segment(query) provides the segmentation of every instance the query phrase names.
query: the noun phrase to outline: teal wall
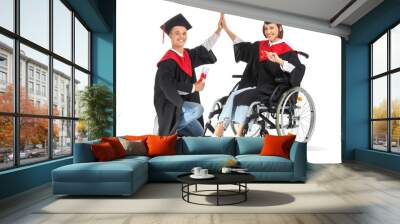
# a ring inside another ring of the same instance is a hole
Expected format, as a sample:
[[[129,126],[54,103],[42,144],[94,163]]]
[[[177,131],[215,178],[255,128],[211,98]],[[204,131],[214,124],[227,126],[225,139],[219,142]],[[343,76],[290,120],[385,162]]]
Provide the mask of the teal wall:
[[[49,161],[43,163],[35,164],[14,169],[0,172],[0,199],[25,191],[30,189],[47,183],[51,181],[51,171],[56,168],[62,166],[67,165],[72,163],[72,157]]]
[[[91,60],[92,82],[106,84],[115,94],[115,15],[116,11],[115,0],[66,0],[79,15],[92,32],[91,43],[92,43]],[[0,199],[22,192],[47,183],[51,181],[51,171],[56,168],[62,166],[72,163],[72,157],[62,159],[49,161],[17,168],[0,172]],[[114,112],[114,125],[110,129],[110,133],[115,133],[115,110]]]
[[[343,84],[345,87],[342,93],[345,97],[343,114],[344,119],[342,127],[343,141],[342,154],[343,160],[356,160],[394,170],[398,170],[400,165],[400,161],[398,156],[392,155],[383,155],[379,152],[373,151],[369,149],[370,134],[369,111],[370,102],[369,93],[369,44],[381,34],[394,24],[400,22],[400,0],[386,0],[352,26],[352,32],[348,41],[343,40],[342,43],[344,51],[344,80]]]

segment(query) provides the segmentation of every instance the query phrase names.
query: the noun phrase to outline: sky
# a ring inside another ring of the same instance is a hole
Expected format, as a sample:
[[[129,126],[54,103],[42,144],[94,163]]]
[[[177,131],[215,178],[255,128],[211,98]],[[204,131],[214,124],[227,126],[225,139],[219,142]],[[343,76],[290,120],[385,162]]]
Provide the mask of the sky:
[[[166,21],[180,12],[186,17],[193,27],[188,33],[186,48],[192,48],[202,44],[216,30],[219,17],[219,12],[210,11],[160,0],[144,1],[140,4],[127,0],[117,0],[117,7],[117,135],[135,135],[152,133],[154,120],[156,114],[153,103],[153,94],[155,74],[157,69],[156,64],[171,45],[169,38],[165,36],[165,43],[162,45],[162,33],[160,26]],[[294,49],[306,52],[311,55],[309,59],[300,58],[307,68],[302,87],[308,91],[314,99],[316,106],[317,119],[314,134],[309,144],[309,161],[323,163],[335,163],[340,162],[341,135],[340,123],[341,119],[341,39],[336,36],[284,26],[284,40]],[[218,41],[212,49],[218,60],[215,64],[205,66],[210,68],[204,90],[200,93],[202,104],[205,110],[204,117],[209,113],[212,104],[216,99],[228,94],[238,80],[230,78],[234,74],[242,74],[245,67],[244,63],[235,63],[234,59],[232,42],[226,33],[222,32]],[[261,31],[263,22],[257,20],[226,14],[226,21],[231,30],[244,40],[251,42],[265,39]],[[195,72],[199,75],[202,67],[198,67]]]

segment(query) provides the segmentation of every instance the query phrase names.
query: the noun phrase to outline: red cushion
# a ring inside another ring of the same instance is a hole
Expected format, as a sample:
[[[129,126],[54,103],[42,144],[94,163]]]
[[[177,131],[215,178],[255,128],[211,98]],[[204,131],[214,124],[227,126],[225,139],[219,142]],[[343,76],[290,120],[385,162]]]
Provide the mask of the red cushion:
[[[97,161],[107,161],[112,160],[117,158],[117,157],[113,148],[111,144],[107,142],[103,142],[98,144],[93,144],[91,145],[91,149]]]
[[[125,157],[126,155],[126,151],[123,147],[118,138],[114,137],[103,137],[101,140],[101,142],[106,142],[110,143],[115,152],[115,154],[118,158]]]
[[[148,150],[148,156],[155,157],[153,156],[170,155],[175,155],[176,153],[176,143],[177,137],[176,135],[168,136],[161,136],[151,135],[153,136],[148,136],[146,142],[147,142]]]
[[[289,159],[290,157],[290,149],[292,145],[296,138],[296,135],[279,136],[267,135],[264,138],[264,142],[263,147],[260,153],[260,155],[265,156],[278,156],[283,157]]]

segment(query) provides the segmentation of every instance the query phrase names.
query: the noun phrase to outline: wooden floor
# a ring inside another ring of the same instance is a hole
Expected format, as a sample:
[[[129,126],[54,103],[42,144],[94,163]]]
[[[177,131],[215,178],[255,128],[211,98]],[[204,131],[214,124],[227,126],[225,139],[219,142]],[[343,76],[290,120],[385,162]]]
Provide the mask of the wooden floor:
[[[31,191],[0,202],[0,223],[25,223],[29,224],[72,223],[79,223],[127,224],[131,223],[146,224],[170,224],[190,223],[195,224],[215,224],[226,223],[233,224],[244,223],[248,224],[259,223],[302,223],[306,224],[319,223],[361,223],[400,224],[400,174],[391,172],[357,163],[344,163],[346,164],[322,165],[310,165],[308,183],[317,183],[350,203],[353,201],[362,202],[367,205],[362,209],[361,213],[351,214],[240,214],[127,214],[34,214],[35,209],[49,202],[54,200],[49,185],[40,187]]]

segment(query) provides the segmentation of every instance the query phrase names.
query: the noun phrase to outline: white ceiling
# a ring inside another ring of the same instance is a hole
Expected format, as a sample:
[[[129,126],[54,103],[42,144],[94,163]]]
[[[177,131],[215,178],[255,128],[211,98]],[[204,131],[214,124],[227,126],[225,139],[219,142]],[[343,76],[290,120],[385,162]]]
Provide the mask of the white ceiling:
[[[384,0],[245,0],[167,0],[177,3],[215,11],[221,11],[226,13],[255,19],[280,23],[286,25],[345,37],[349,36],[351,31],[350,26],[378,5]],[[341,9],[346,8],[345,11]]]

